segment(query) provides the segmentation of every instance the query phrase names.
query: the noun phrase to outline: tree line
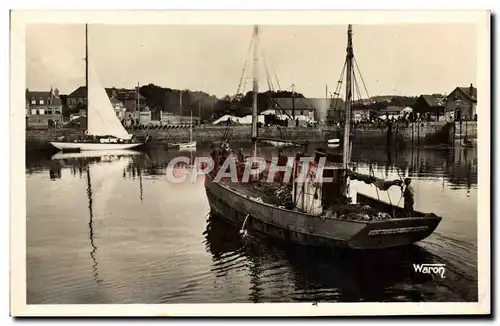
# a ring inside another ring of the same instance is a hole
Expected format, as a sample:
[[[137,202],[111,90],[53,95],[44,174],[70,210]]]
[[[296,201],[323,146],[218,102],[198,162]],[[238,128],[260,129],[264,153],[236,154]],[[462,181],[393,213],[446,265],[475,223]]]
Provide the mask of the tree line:
[[[162,87],[152,84],[140,87],[140,94],[146,98],[147,105],[151,111],[155,111],[159,110],[175,114],[181,114],[187,117],[192,112],[195,117],[200,115],[203,120],[212,119],[216,119],[226,114],[240,116],[251,114],[253,101],[253,91],[249,91],[244,94],[238,94],[233,96],[227,95],[220,98],[201,91],[181,90]],[[258,93],[258,111],[261,112],[272,107],[272,98],[287,97],[291,97],[304,98],[303,94],[286,91],[267,91]],[[181,91],[182,93],[182,111],[181,108]]]
[[[200,116],[204,120],[211,120],[216,119],[224,115],[244,116],[252,113],[253,95],[253,91],[249,91],[243,94],[230,95],[226,95],[220,98],[202,91],[194,91],[186,89],[182,90],[163,87],[150,83],[139,88],[140,94],[145,97],[147,105],[152,112],[162,111],[177,115],[181,114],[188,117],[191,113],[195,116]],[[361,106],[368,107],[371,111],[378,111],[392,105],[394,106],[413,107],[416,101],[417,97],[411,96],[376,96],[371,98],[371,101],[363,100],[354,103],[353,108]],[[290,91],[267,91],[258,93],[258,113],[274,107],[272,98],[304,98],[304,95],[298,92],[293,93]],[[85,104],[78,104],[73,107],[68,107],[66,99],[67,95],[60,95],[63,105],[63,116],[67,117],[80,111],[85,108]],[[339,110],[343,108],[343,100],[336,101]],[[181,107],[181,92],[182,94],[182,110]]]

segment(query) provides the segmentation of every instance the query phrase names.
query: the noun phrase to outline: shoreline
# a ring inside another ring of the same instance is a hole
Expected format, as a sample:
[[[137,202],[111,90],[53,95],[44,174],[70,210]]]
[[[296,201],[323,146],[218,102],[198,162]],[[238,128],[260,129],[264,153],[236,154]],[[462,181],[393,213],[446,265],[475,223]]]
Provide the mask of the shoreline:
[[[454,147],[466,137],[474,143],[477,139],[477,123],[470,122],[466,129],[458,123],[425,122],[405,124],[397,124],[390,129],[384,126],[379,127],[371,126],[358,126],[352,129],[352,145],[361,145],[396,148],[407,147],[428,147],[449,148]],[[318,143],[326,143],[330,138],[342,138],[342,127],[261,127],[259,131],[259,137]],[[201,143],[207,143],[221,140],[228,135],[230,139],[237,141],[251,141],[251,130],[246,126],[232,126],[228,130],[227,126],[204,125],[193,128],[192,133],[193,139]],[[50,142],[62,135],[75,136],[83,132],[74,128],[62,128],[58,129],[26,129],[25,134],[26,150],[51,149]],[[190,133],[188,128],[167,128],[163,129],[148,129],[128,130],[140,139],[149,136],[151,140],[149,144],[153,146],[163,146],[169,143],[187,141]]]

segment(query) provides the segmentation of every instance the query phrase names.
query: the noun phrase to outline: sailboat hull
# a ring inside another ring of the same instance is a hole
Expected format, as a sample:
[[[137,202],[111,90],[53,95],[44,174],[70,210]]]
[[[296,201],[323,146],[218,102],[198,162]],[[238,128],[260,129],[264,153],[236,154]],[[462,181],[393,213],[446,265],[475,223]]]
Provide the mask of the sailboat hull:
[[[73,150],[88,151],[111,150],[119,150],[130,149],[138,147],[144,144],[142,143],[98,143],[68,142],[51,142],[51,145],[61,150]]]
[[[409,245],[425,238],[431,234],[440,222],[441,217],[420,217],[400,218],[381,221],[367,221],[345,220],[330,218],[324,218],[314,215],[286,209],[264,203],[258,200],[240,193],[229,186],[218,182],[213,182],[211,175],[206,175],[205,187],[212,214],[224,219],[237,227],[242,228],[246,217],[249,216],[244,227],[254,230],[259,233],[286,241],[308,246],[336,248],[341,247],[356,249],[379,249]]]
[[[197,145],[197,142],[195,141],[191,141],[193,142],[181,143],[176,143],[168,144],[167,147],[172,148],[178,148],[182,150],[185,149],[195,149]]]

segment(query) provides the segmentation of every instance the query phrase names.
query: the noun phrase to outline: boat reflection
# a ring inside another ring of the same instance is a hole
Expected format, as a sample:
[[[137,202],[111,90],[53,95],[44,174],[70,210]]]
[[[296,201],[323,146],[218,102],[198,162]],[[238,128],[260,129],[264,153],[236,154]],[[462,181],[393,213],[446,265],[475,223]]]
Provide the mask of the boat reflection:
[[[86,192],[88,204],[89,216],[89,223],[88,221],[90,246],[91,246],[90,255],[92,262],[92,267],[94,280],[98,284],[103,282],[99,275],[97,256],[97,252],[98,248],[95,237],[96,232],[95,227],[95,216],[96,206],[100,201],[105,202],[108,194],[107,189],[114,186],[119,171],[124,173],[126,166],[132,162],[131,157],[143,154],[140,152],[129,150],[113,150],[111,151],[93,151],[74,153],[57,153],[51,157],[51,163],[50,176],[56,178],[61,178],[61,166],[71,166],[73,170],[77,167],[82,175],[83,170],[85,170],[87,183]],[[140,198],[142,203],[142,181],[140,184]],[[103,211],[102,207],[98,206],[97,211]],[[105,186],[102,185],[105,179]]]
[[[330,250],[301,246],[272,240],[258,235],[249,230],[251,237],[242,238],[238,229],[217,217],[208,215],[207,227],[204,233],[206,249],[212,256],[213,264],[220,276],[232,270],[245,270],[250,280],[249,299],[253,302],[275,302],[278,296],[272,288],[279,288],[283,295],[278,301],[331,301],[335,302],[382,301],[406,301],[447,300],[447,298],[436,298],[430,292],[423,290],[428,282],[436,282],[435,276],[415,273],[413,263],[442,263],[437,257],[418,245],[369,252],[346,250]]]

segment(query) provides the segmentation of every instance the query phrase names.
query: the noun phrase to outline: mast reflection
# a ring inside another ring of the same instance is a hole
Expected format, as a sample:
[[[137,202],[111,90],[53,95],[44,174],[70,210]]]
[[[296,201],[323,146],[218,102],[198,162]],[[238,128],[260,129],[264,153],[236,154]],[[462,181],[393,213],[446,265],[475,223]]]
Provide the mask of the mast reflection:
[[[93,262],[93,274],[97,284],[101,282],[99,278],[98,270],[97,268],[98,264],[96,259],[96,255],[97,247],[94,240],[93,217],[93,197],[91,185],[91,180],[90,167],[88,164],[86,168],[87,180],[87,192],[89,212],[89,236],[92,249],[90,253],[91,258]]]

